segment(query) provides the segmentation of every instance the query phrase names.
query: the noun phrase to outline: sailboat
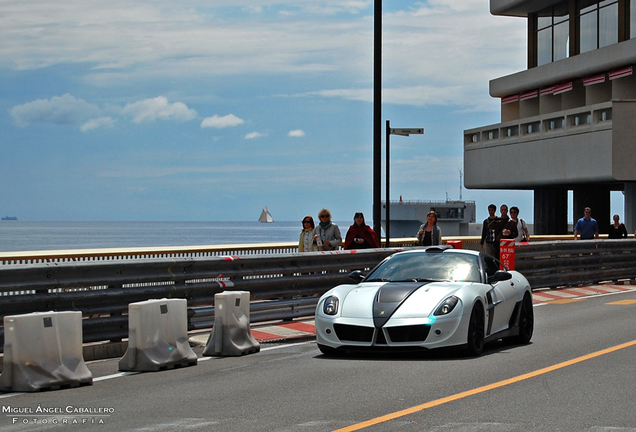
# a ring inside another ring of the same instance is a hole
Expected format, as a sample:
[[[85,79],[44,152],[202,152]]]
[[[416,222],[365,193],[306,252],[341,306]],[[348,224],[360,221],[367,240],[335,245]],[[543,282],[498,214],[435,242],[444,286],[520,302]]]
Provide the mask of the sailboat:
[[[273,218],[269,211],[267,206],[265,206],[262,211],[260,218],[259,217],[259,222],[266,223],[270,223],[274,222]]]

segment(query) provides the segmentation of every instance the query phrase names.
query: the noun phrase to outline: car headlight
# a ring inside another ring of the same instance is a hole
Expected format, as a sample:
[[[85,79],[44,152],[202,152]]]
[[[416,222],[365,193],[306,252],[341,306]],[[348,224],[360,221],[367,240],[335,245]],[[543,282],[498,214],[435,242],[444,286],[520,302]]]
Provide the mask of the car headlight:
[[[436,316],[449,314],[455,307],[459,302],[458,298],[454,296],[449,296],[451,297],[446,298],[435,311],[434,314]]]
[[[338,312],[339,303],[339,299],[335,296],[334,297],[333,295],[326,298],[323,305],[323,312],[327,315],[336,315]]]

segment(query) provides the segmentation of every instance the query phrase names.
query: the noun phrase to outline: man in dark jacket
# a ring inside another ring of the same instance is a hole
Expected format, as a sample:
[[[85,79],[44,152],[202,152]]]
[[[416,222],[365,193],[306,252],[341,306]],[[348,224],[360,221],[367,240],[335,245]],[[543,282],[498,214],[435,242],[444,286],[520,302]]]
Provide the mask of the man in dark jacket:
[[[489,229],[489,224],[496,219],[496,205],[491,203],[488,208],[489,217],[483,220],[483,222],[480,243],[482,251],[487,254],[493,256],[495,252],[494,247],[495,235],[494,230]]]
[[[494,230],[495,234],[495,241],[494,245],[495,253],[494,257],[498,259],[500,258],[500,239],[513,239],[517,237],[518,231],[516,222],[511,221],[508,215],[508,207],[504,203],[500,208],[501,216],[494,219],[489,225],[489,229]]]

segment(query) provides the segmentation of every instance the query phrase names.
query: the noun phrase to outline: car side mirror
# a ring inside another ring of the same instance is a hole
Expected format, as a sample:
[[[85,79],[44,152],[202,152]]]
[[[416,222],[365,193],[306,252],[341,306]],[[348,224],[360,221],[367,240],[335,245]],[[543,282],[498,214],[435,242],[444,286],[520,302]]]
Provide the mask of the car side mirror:
[[[365,277],[361,270],[355,270],[349,274],[349,278],[353,280],[357,283],[361,282]]]
[[[508,280],[512,279],[512,274],[506,271],[501,270],[497,270],[493,275],[488,277],[488,283],[490,284],[494,283]]]

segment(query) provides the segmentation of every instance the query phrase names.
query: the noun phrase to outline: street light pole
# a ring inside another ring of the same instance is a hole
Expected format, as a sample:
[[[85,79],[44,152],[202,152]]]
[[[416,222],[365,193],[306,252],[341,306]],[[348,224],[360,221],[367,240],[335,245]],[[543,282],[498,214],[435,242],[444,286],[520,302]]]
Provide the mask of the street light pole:
[[[374,55],[373,118],[373,224],[374,230],[378,239],[378,243],[381,244],[381,200],[382,142],[381,138],[382,126],[381,104],[382,74],[382,0],[374,0]]]
[[[390,124],[390,120],[386,120],[386,154],[385,158],[386,162],[386,169],[385,182],[386,180],[385,192],[386,196],[385,203],[385,247],[390,247],[390,137],[391,131]]]
[[[424,128],[391,128],[389,119],[386,122],[386,157],[385,155],[386,163],[386,191],[385,214],[385,247],[390,247],[390,134],[408,136],[412,134],[424,134]]]

